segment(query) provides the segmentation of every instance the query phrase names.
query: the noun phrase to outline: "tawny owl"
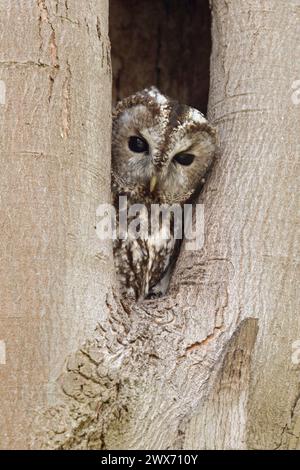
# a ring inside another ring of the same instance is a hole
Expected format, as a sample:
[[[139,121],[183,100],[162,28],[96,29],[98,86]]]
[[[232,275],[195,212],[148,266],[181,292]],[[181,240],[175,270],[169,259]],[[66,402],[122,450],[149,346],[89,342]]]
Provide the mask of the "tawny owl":
[[[112,186],[115,209],[123,211],[128,215],[127,209],[134,208],[136,204],[141,204],[148,212],[140,212],[141,221],[145,218],[150,222],[150,214],[152,204],[184,204],[197,192],[205,175],[213,160],[215,149],[215,131],[199,111],[170,99],[159,92],[154,86],[135,94],[118,103],[113,114],[112,153]],[[114,240],[114,253],[117,272],[123,295],[141,301],[152,293],[168,271],[177,244],[172,229],[169,237],[162,236],[164,229],[163,222],[155,226],[151,233],[141,230],[139,237],[128,233]],[[120,196],[123,196],[122,209],[120,205]],[[128,219],[128,224],[134,218],[132,214]],[[124,207],[124,201],[129,205]]]

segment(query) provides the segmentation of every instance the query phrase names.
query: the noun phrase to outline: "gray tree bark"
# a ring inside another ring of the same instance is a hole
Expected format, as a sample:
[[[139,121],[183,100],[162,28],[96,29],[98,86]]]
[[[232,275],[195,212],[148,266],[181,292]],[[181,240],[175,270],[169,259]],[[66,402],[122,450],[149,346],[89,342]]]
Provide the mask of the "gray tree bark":
[[[43,280],[38,285],[42,292],[48,291],[43,277],[51,268],[52,298],[38,297],[36,284],[24,284],[31,302],[26,323],[36,336],[28,348],[15,356],[15,377],[12,373],[13,364],[4,367],[21,386],[23,381],[20,369],[30,372],[29,359],[35,354],[35,367],[30,378],[33,388],[37,383],[39,362],[43,373],[45,356],[49,372],[44,383],[59,375],[49,403],[41,399],[38,406],[28,399],[36,417],[31,434],[31,447],[55,448],[146,449],[273,449],[300,448],[299,366],[292,361],[292,343],[300,338],[299,299],[296,284],[299,273],[299,249],[296,242],[300,230],[297,222],[299,173],[298,161],[300,108],[292,98],[294,81],[299,80],[299,1],[249,0],[213,0],[212,5],[213,21],[209,118],[218,126],[220,146],[218,160],[200,198],[205,206],[205,246],[201,252],[181,251],[168,295],[163,299],[147,301],[138,305],[129,305],[119,298],[110,273],[100,291],[87,292],[83,287],[103,282],[102,272],[90,260],[90,239],[72,237],[72,243],[80,244],[80,265],[74,263],[74,246],[66,242],[69,225],[80,223],[80,235],[86,228],[77,212],[83,203],[73,185],[62,182],[65,207],[56,190],[42,205],[35,203],[33,212],[33,185],[43,177],[32,163],[28,171],[30,184],[16,185],[26,196],[21,205],[24,226],[28,228],[27,264],[23,261],[21,272],[29,283],[31,273],[40,272]],[[54,235],[53,225],[48,225],[43,237],[34,217],[44,209],[49,216],[49,203],[61,239],[55,237],[55,258],[52,252],[44,252],[43,263],[39,261],[32,239],[45,251],[49,232]],[[99,116],[102,132],[93,124],[77,145],[92,141],[92,155],[96,158],[94,138],[104,154],[98,135],[107,143],[108,115]],[[16,260],[24,257],[19,237],[12,229],[6,237],[5,251],[18,249]],[[63,325],[80,332],[80,336],[59,348]],[[92,319],[99,324],[93,333],[88,333],[87,309],[82,299],[96,307]],[[45,315],[35,322],[37,305],[45,307],[51,319],[46,324]],[[94,188],[94,176],[84,168],[80,176]],[[89,99],[88,85],[81,82],[82,104]],[[108,108],[107,89],[102,88],[102,93],[96,95]],[[30,140],[16,141],[9,136],[10,146],[16,145],[15,151]],[[46,353],[48,347],[59,362],[56,369]],[[17,165],[12,163],[5,180],[10,183]],[[64,303],[65,315],[59,316],[54,306]],[[78,165],[71,175],[71,183],[78,178]],[[101,2],[105,32],[106,3]],[[14,193],[9,187],[11,206],[15,207]],[[71,145],[78,134],[74,131],[68,138]],[[47,348],[36,333],[42,330]],[[65,208],[69,218],[66,224],[61,207]],[[93,199],[88,193],[84,201],[89,205]],[[12,326],[13,336],[17,338],[20,331]],[[87,212],[92,218],[94,207],[88,206]],[[13,153],[6,152],[5,166]],[[4,291],[7,295],[13,290],[10,284]],[[56,184],[59,172],[54,171],[53,180]],[[79,158],[76,146],[72,158]],[[11,254],[4,266],[10,267]],[[91,75],[85,66],[81,73]],[[19,296],[20,304],[24,307],[24,298]],[[75,115],[83,110],[78,104]],[[4,326],[13,324],[4,318]],[[68,269],[59,270],[60,263]],[[8,216],[10,224],[16,219]]]
[[[0,0],[1,27],[0,78],[6,89],[5,98],[0,105],[0,125],[1,131],[0,154],[1,163],[0,182],[1,191],[0,338],[2,347],[0,405],[0,448],[28,448],[33,431],[32,422],[37,406],[44,407],[57,400],[56,381],[68,354],[76,350],[94,330],[97,323],[105,314],[105,295],[112,278],[110,246],[100,245],[95,235],[96,209],[99,203],[108,199],[110,179],[110,147],[111,79],[110,48],[108,36],[108,4],[107,0],[73,1],[33,0]]]

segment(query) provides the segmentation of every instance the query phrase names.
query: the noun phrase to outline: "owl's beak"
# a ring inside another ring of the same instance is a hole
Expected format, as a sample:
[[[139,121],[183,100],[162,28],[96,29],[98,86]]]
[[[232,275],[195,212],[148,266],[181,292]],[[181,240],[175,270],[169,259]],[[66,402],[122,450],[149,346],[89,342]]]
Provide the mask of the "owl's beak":
[[[150,182],[150,190],[151,194],[155,189],[157,184],[157,175],[156,177],[155,175],[151,177]]]

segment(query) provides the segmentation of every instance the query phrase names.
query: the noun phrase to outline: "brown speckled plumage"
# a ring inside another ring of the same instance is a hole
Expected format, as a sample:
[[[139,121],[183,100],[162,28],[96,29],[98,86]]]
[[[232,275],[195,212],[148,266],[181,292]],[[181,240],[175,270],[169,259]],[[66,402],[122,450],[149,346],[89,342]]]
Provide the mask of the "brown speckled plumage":
[[[151,204],[183,204],[190,199],[198,188],[212,162],[215,149],[215,131],[199,111],[170,99],[159,92],[156,88],[152,87],[123,100],[117,104],[113,116],[112,151],[112,185],[115,208],[119,209],[119,195],[127,195],[129,207],[135,204],[143,204],[150,212]],[[177,243],[171,229],[171,235],[166,241],[161,235],[165,227],[161,226],[149,237],[134,238],[130,236],[126,239],[116,239],[114,243],[114,251],[116,266],[122,292],[126,296],[138,300],[146,298],[168,270]],[[147,151],[137,153],[129,148],[128,142],[131,136],[140,137],[147,145]],[[195,157],[191,165],[178,164],[174,157],[189,153]],[[156,188],[150,192],[150,180],[156,177]]]

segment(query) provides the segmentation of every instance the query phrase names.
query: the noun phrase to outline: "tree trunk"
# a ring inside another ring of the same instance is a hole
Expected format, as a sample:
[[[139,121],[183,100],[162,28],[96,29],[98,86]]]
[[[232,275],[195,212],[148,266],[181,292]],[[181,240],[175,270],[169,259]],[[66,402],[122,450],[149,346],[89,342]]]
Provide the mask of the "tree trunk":
[[[62,175],[61,158],[69,156],[68,147],[62,147],[55,173],[48,146],[42,153],[49,157],[34,159],[29,168],[23,164],[25,156],[18,151],[33,142],[40,145],[42,134],[23,132],[22,141],[16,132],[7,136],[6,167],[8,227],[18,219],[23,221],[22,244],[27,240],[25,251],[13,229],[3,233],[7,260],[2,265],[8,273],[17,268],[26,292],[15,295],[27,316],[5,322],[7,349],[11,338],[18,338],[22,320],[24,342],[29,329],[40,334],[5,366],[6,382],[24,383],[24,371],[30,371],[29,361],[35,353],[35,368],[29,377],[31,390],[40,383],[51,383],[67,354],[86,337],[85,343],[67,358],[50,403],[35,407],[36,418],[31,446],[55,448],[146,449],[214,449],[299,448],[300,411],[298,366],[292,358],[294,340],[300,340],[299,297],[295,283],[299,275],[299,247],[295,244],[300,231],[297,223],[299,166],[296,157],[299,147],[300,108],[293,99],[293,84],[299,77],[299,1],[213,0],[211,79],[209,117],[219,129],[220,154],[200,200],[205,204],[205,244],[202,251],[181,251],[168,296],[131,306],[119,298],[113,287],[111,274],[104,282],[90,256],[95,257],[89,237],[80,238],[80,256],[75,250],[79,245],[78,235],[84,209],[85,217],[94,217],[90,189],[95,183],[95,173],[86,167],[86,159],[99,156],[95,150],[104,148],[98,136],[105,137],[109,127],[104,114],[100,131],[88,121],[78,143],[79,124],[73,134],[55,139],[55,145],[77,142],[71,159],[84,158],[85,166],[72,167],[66,180],[77,184],[57,186]],[[93,108],[97,97],[108,107],[105,91],[90,99],[91,71],[81,65],[73,80],[86,77],[79,88],[83,104],[87,100]],[[31,105],[31,127],[37,114],[48,117],[40,90],[38,104]],[[52,189],[49,198],[42,195],[44,172]],[[57,338],[80,331],[79,336],[63,345]],[[15,214],[17,190],[22,192],[21,212]],[[70,121],[55,113],[48,122],[66,123]],[[74,96],[75,126],[82,109]],[[78,172],[80,167],[80,189],[86,192],[85,181],[89,184],[89,194],[78,194]],[[94,149],[79,156],[80,142]],[[29,80],[32,85],[47,73],[43,70]],[[14,126],[21,125],[22,111],[14,114]],[[88,328],[98,318],[99,323],[94,334],[89,334]],[[25,83],[23,98],[30,99],[30,89]],[[13,288],[6,284],[6,303]],[[49,237],[57,234],[49,252]],[[19,178],[17,185],[12,186],[13,174]],[[42,129],[40,115],[35,128]],[[95,287],[103,281],[100,295]],[[46,309],[43,317],[38,313],[44,305]],[[13,155],[16,163],[7,166]],[[16,265],[11,264],[12,248]],[[83,284],[93,291],[85,292]],[[95,34],[90,24],[89,34]],[[7,77],[12,66],[7,65]]]
[[[99,202],[107,200],[109,189],[111,78],[110,52],[108,36],[108,2],[104,0],[82,2],[43,0],[11,1],[0,0],[1,28],[0,80],[6,92],[0,104],[1,141],[0,145],[1,171],[0,179],[1,193],[0,341],[2,353],[0,363],[1,384],[0,401],[0,448],[28,448],[33,431],[31,422],[37,406],[44,407],[57,402],[56,379],[62,368],[68,354],[75,350],[94,330],[97,322],[105,316],[105,295],[112,278],[110,246],[101,245],[95,234],[96,210]]]
[[[210,243],[213,248],[212,256],[229,260],[231,273],[227,288],[228,302],[224,318],[232,327],[248,317],[256,317],[258,333],[251,359],[249,382],[241,389],[241,383],[228,390],[228,384],[223,384],[221,393],[215,388],[213,397],[191,421],[186,441],[188,446],[204,448],[291,449],[300,448],[300,433],[299,366],[292,361],[293,343],[300,338],[299,291],[296,286],[299,275],[299,225],[298,221],[299,201],[299,156],[300,135],[298,131],[300,122],[300,109],[293,101],[293,83],[300,75],[299,56],[300,52],[299,1],[280,2],[252,0],[248,2],[213,1],[213,49],[209,117],[217,124],[220,135],[222,158],[208,190],[217,189],[212,199],[206,203]],[[238,357],[243,351],[236,350],[236,367],[244,373]],[[208,222],[212,213],[213,223]],[[215,430],[210,433],[208,426]],[[239,400],[235,399],[238,391]]]

